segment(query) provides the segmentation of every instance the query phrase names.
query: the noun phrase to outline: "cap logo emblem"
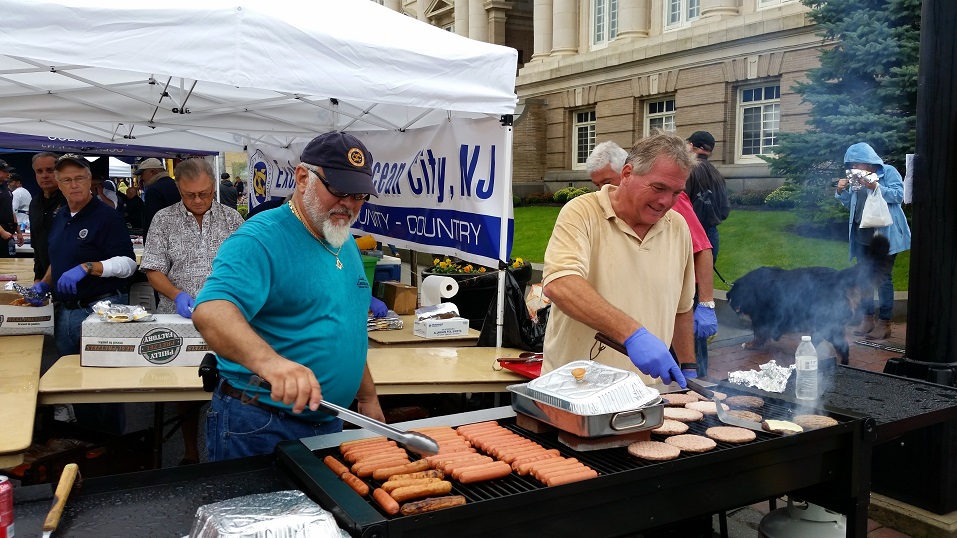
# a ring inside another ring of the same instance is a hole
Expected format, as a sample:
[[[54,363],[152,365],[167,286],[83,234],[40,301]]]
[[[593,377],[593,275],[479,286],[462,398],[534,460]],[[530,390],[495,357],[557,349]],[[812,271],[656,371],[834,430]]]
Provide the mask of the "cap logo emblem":
[[[364,153],[360,149],[356,148],[351,148],[347,154],[348,159],[350,163],[357,167],[361,167],[365,165],[365,160]]]

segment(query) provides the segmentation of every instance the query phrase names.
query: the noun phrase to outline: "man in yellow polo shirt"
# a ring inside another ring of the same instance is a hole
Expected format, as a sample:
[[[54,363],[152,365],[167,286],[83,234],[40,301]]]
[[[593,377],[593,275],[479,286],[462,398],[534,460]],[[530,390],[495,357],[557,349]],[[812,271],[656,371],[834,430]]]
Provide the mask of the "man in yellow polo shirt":
[[[622,171],[620,186],[606,185],[600,191],[576,197],[561,210],[546,251],[543,275],[544,292],[554,302],[545,337],[543,374],[574,360],[587,359],[597,331],[625,344],[628,357],[607,349],[596,360],[623,369],[637,369],[646,383],[676,381],[683,389],[686,385],[679,366],[668,351],[671,344],[680,362],[694,363],[693,302],[695,287],[691,237],[685,219],[671,210],[697,160],[682,138],[670,133],[661,133],[640,140],[631,150]]]

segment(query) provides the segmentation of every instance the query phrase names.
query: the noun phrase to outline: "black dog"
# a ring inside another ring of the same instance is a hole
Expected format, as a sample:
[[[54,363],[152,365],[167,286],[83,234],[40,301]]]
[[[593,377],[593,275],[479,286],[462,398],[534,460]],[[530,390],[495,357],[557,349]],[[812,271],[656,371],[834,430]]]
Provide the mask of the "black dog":
[[[760,348],[769,339],[777,340],[784,334],[798,332],[811,335],[815,345],[825,339],[834,346],[842,364],[848,364],[849,346],[845,336],[845,327],[857,319],[858,306],[864,296],[873,296],[874,287],[888,260],[889,243],[885,236],[875,235],[868,258],[847,269],[839,270],[821,267],[812,267],[787,270],[775,267],[762,267],[748,273],[736,281],[727,295],[731,309],[750,318],[754,335],[753,341],[745,347]]]

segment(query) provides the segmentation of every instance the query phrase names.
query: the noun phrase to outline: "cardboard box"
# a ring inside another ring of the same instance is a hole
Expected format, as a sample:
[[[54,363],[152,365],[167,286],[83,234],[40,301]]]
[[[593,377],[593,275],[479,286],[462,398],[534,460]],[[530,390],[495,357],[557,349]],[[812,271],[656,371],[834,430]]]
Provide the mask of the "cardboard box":
[[[417,288],[397,281],[387,281],[378,283],[378,291],[377,295],[387,306],[391,310],[400,315],[408,315],[413,314],[417,306],[418,296]]]
[[[176,314],[155,314],[155,321],[117,323],[104,321],[94,313],[81,324],[81,366],[127,367],[158,366],[198,366],[206,353],[211,351],[191,321]]]
[[[27,306],[14,306],[9,303],[22,297],[16,292],[0,291],[0,336],[13,335],[30,335],[39,334],[54,335],[54,308],[51,303],[41,307]]]
[[[417,336],[427,338],[440,338],[464,336],[468,334],[469,326],[469,321],[461,317],[455,317],[444,319],[429,319],[421,321],[415,321],[413,333]]]

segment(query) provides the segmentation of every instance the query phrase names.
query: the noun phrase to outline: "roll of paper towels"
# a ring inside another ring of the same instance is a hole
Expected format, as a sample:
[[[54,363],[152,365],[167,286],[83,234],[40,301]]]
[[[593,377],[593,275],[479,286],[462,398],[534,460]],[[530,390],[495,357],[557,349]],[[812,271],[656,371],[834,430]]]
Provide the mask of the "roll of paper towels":
[[[451,298],[457,293],[459,288],[456,280],[450,277],[430,275],[423,280],[421,287],[421,306],[432,306],[441,303],[442,298]]]

